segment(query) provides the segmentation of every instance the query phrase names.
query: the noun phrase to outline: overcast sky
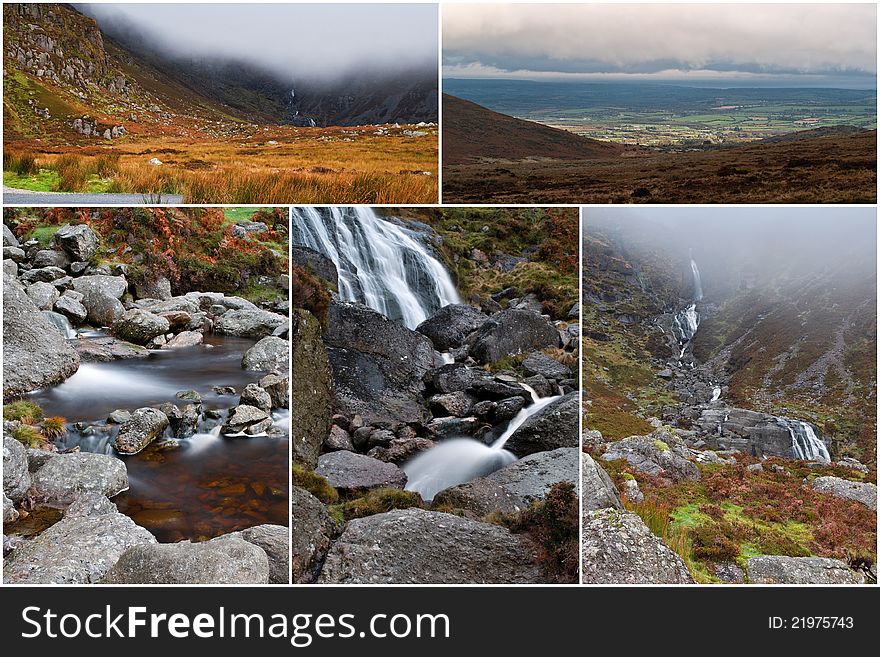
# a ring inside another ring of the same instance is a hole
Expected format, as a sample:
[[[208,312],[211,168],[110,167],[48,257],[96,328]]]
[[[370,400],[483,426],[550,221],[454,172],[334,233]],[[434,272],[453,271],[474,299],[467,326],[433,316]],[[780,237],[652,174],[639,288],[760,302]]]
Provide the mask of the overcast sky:
[[[702,5],[552,4],[464,5],[448,4],[443,7],[443,47],[444,77],[492,77],[609,80],[615,79],[768,81],[778,77],[822,81],[860,78],[872,87],[876,72],[876,6],[872,4]]]
[[[76,4],[79,10],[94,17],[104,29],[111,29],[115,21],[126,23],[170,54],[195,57],[215,56],[256,62],[282,74],[291,74],[291,78],[346,74],[367,66],[394,69],[421,66],[437,62],[437,9],[434,5],[415,4],[100,4]]]

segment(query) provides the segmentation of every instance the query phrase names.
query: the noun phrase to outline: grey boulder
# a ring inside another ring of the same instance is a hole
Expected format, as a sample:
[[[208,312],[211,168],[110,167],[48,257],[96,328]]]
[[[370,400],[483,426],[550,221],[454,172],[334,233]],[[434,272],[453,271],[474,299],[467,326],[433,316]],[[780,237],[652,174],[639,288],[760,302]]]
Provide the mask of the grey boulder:
[[[118,452],[125,454],[135,454],[139,452],[161,435],[169,424],[167,416],[156,408],[144,407],[134,411],[129,419],[122,424],[113,445]]]
[[[95,493],[107,497],[112,497],[129,488],[126,466],[119,458],[104,454],[80,452],[76,453],[58,454],[47,460],[44,465],[35,471],[32,476],[32,487],[35,495],[54,504],[63,505],[69,504],[82,493]]]
[[[315,472],[323,477],[344,496],[352,497],[372,489],[386,487],[403,488],[407,480],[406,474],[398,466],[363,455],[347,451],[337,451],[321,455],[318,460],[318,465]]]
[[[866,506],[870,509],[876,511],[877,507],[877,485],[870,483],[855,482],[832,476],[823,476],[813,480],[812,485],[813,489],[819,492],[831,494],[839,498],[846,499],[858,502]]]
[[[487,315],[469,305],[459,304],[448,304],[417,326],[415,330],[429,338],[437,350],[444,352],[461,346],[464,342],[466,337],[489,319]]]
[[[746,573],[750,583],[761,584],[860,584],[864,582],[863,576],[849,568],[846,563],[837,559],[814,557],[760,556],[749,558],[746,562]]]
[[[325,506],[309,492],[294,486],[291,493],[292,534],[291,563],[293,583],[310,583],[315,581],[323,561],[332,541],[340,533],[340,527],[330,516]]]
[[[54,238],[56,243],[63,249],[76,261],[89,261],[96,253],[99,241],[97,236],[91,228],[84,224],[77,225],[64,225],[56,232]]]
[[[520,457],[537,452],[557,449],[563,447],[579,447],[580,404],[578,392],[572,392],[552,402],[530,417],[520,425],[506,443],[505,448]]]
[[[483,363],[493,363],[505,357],[561,345],[557,328],[546,318],[532,311],[527,310],[509,309],[495,314],[477,330],[469,353],[477,361]]]
[[[268,336],[260,340],[246,351],[242,359],[242,368],[251,371],[264,371],[268,372],[275,371],[282,373],[288,372],[289,368],[291,349],[290,342],[281,338],[273,336]]]

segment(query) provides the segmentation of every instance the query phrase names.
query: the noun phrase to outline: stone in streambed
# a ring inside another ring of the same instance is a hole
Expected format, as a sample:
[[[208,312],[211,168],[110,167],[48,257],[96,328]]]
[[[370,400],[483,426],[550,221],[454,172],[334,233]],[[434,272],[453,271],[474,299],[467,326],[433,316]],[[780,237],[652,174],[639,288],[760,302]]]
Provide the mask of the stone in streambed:
[[[113,326],[113,324],[124,317],[126,311],[121,302],[116,298],[100,290],[87,290],[83,296],[82,304],[85,308],[87,312],[87,318],[90,323],[96,326]]]
[[[272,425],[272,419],[268,412],[257,407],[245,404],[241,404],[230,411],[229,416],[221,430],[221,434],[227,436],[253,436],[265,433]]]
[[[136,344],[145,345],[158,336],[163,335],[169,331],[170,327],[168,320],[145,310],[135,308],[125,312],[124,316],[113,324],[113,333],[123,339]]]
[[[73,323],[78,324],[82,323],[87,318],[88,312],[80,300],[66,294],[63,294],[54,303],[55,310],[67,316]]]
[[[257,546],[266,553],[269,563],[269,584],[287,584],[289,580],[290,562],[289,529],[285,526],[269,524],[263,524],[225,535],[225,537],[235,537]]]
[[[121,426],[114,443],[116,450],[124,454],[135,454],[139,452],[161,435],[168,426],[169,421],[166,415],[157,409],[146,407],[135,410],[128,421]]]
[[[151,354],[146,348],[109,336],[96,337],[71,341],[83,362],[108,362],[120,359],[145,358]]]
[[[579,442],[580,407],[579,393],[573,392],[551,403],[530,417],[514,432],[505,445],[506,449],[521,457],[540,451],[546,451],[564,447],[577,447]]]
[[[245,352],[242,359],[242,368],[251,371],[275,371],[284,373],[289,370],[291,347],[288,341],[278,337],[268,336],[260,340]]]
[[[119,458],[104,454],[80,452],[76,453],[57,454],[51,458],[32,475],[32,488],[35,496],[57,505],[69,504],[82,493],[95,493],[108,497],[112,497],[123,491],[127,490],[129,486],[126,466]]]
[[[289,376],[286,373],[282,374],[271,373],[260,379],[259,384],[262,388],[268,392],[271,398],[273,408],[289,408],[290,382]]]
[[[197,331],[183,331],[175,336],[162,346],[163,349],[171,349],[197,346],[203,343],[204,337],[202,333]]]
[[[270,411],[272,407],[272,399],[269,393],[257,384],[251,383],[243,389],[240,399],[240,404],[252,406],[264,411]]]
[[[393,464],[384,462],[364,455],[346,451],[338,451],[322,455],[319,459],[315,472],[325,478],[343,496],[352,497],[372,489],[385,487],[398,488],[404,488],[407,480],[406,474],[400,468]]]

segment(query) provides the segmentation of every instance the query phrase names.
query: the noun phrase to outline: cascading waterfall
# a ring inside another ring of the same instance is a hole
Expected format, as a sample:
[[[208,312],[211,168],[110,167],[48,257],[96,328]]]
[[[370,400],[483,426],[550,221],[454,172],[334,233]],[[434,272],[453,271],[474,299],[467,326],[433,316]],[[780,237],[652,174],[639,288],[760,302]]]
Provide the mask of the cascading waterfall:
[[[693,288],[694,292],[692,303],[683,310],[676,313],[673,319],[673,333],[679,344],[680,349],[679,360],[683,359],[690,344],[699,327],[700,319],[695,304],[703,299],[703,293],[700,274],[696,263],[692,257],[690,261],[691,267]]]
[[[713,389],[712,397],[710,401],[710,403],[714,403],[714,402],[719,400],[722,392],[721,388],[717,386],[716,385]]]
[[[520,411],[509,423],[503,434],[490,445],[468,438],[447,439],[403,465],[403,469],[408,478],[406,490],[418,492],[425,501],[431,501],[438,492],[489,474],[515,461],[516,457],[503,447],[517,429],[530,417],[560,397],[559,395],[541,399],[534,390],[525,384],[521,384],[531,395],[533,403]]]
[[[700,273],[696,263],[692,257],[690,261],[693,279],[694,297],[694,301],[701,301],[703,297],[703,293]]]
[[[392,319],[401,320],[408,328],[414,328],[444,306],[459,302],[458,293],[446,269],[409,230],[379,217],[372,209],[364,207],[330,207],[326,208],[298,207],[293,209],[292,243],[310,248],[329,257],[337,267],[339,296],[342,300],[360,302]]]
[[[68,318],[61,314],[53,311],[42,311],[42,313],[46,319],[57,327],[64,337],[66,339],[72,339],[77,337],[77,331],[72,326]]]
[[[792,451],[795,458],[799,460],[816,461],[823,463],[830,463],[831,459],[826,445],[816,434],[812,425],[804,421],[782,419],[787,427],[792,439]]]

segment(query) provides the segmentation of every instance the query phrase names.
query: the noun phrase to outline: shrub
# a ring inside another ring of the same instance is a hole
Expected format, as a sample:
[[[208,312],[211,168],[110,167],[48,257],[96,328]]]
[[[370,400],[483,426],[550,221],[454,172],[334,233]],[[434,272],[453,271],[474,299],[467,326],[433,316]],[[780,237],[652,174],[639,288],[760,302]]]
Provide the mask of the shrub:
[[[292,467],[293,469],[293,484],[309,492],[325,504],[334,504],[339,501],[339,496],[336,490],[326,479],[298,463],[294,463]]]
[[[67,433],[66,418],[58,416],[53,416],[45,419],[43,423],[43,433],[48,439],[53,440],[59,438]]]
[[[29,401],[20,400],[3,405],[3,416],[4,420],[15,421],[19,421],[29,425],[39,421],[43,418],[43,410],[36,404]]]
[[[45,442],[44,438],[40,432],[34,427],[26,424],[23,424],[16,427],[12,432],[12,437],[20,442],[27,447],[32,448],[38,447]]]
[[[699,525],[689,531],[689,536],[692,546],[692,553],[695,558],[712,561],[731,561],[739,556],[740,550],[738,545],[725,535],[722,524],[711,522]]]
[[[39,169],[34,156],[30,154],[8,151],[4,151],[3,156],[3,167],[4,171],[9,171],[19,175],[30,175],[38,173]]]

